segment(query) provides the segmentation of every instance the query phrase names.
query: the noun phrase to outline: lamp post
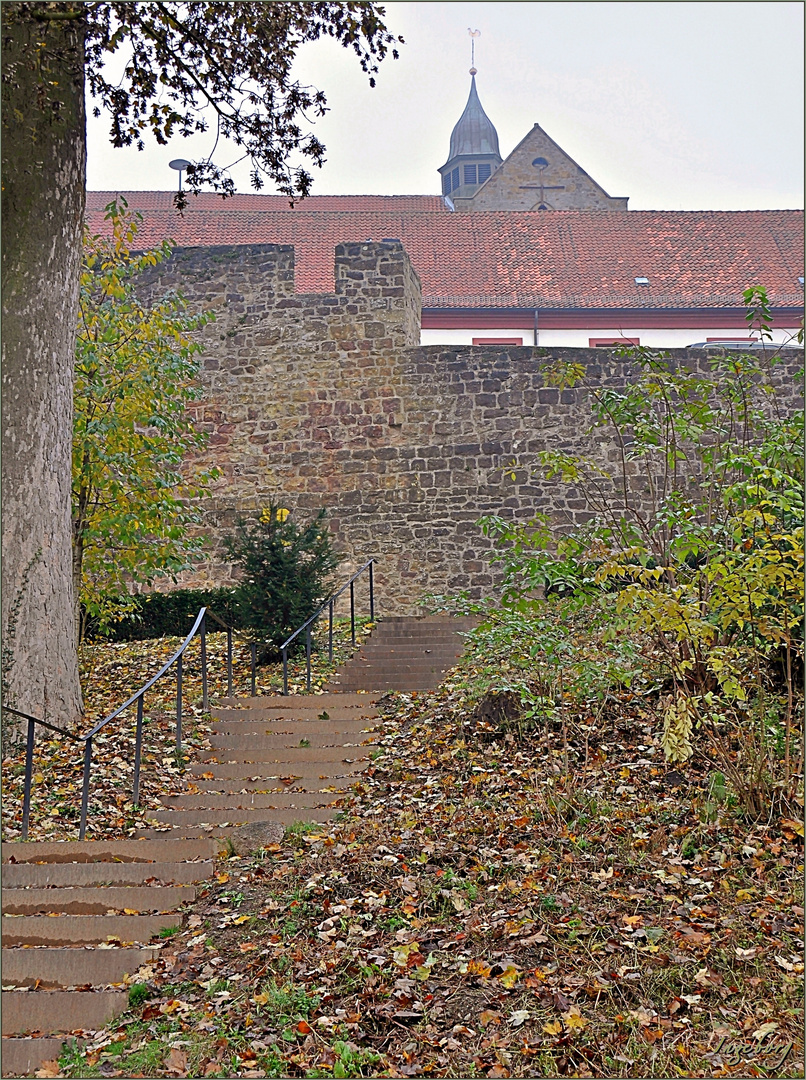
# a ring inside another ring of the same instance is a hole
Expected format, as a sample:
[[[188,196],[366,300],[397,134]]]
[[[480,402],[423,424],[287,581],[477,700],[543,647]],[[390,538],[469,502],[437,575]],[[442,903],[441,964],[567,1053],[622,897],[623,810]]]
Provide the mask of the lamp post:
[[[191,162],[185,159],[179,158],[169,162],[169,167],[174,170],[179,172],[179,191],[181,194],[182,188],[182,172],[187,169]]]

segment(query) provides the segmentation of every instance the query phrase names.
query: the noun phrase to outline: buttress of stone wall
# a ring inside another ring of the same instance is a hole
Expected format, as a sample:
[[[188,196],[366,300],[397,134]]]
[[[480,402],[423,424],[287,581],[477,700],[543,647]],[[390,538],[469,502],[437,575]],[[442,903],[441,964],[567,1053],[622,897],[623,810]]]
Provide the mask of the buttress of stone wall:
[[[222,546],[238,515],[249,516],[273,500],[303,518],[325,506],[337,549],[346,555],[342,578],[371,556],[377,560],[378,609],[382,615],[418,611],[426,594],[468,590],[473,597],[490,593],[498,579],[490,544],[476,524],[481,514],[496,513],[525,522],[541,511],[570,526],[584,523],[591,516],[580,490],[543,479],[524,466],[547,448],[587,454],[616,472],[621,450],[603,429],[589,435],[592,418],[584,390],[557,390],[544,380],[545,365],[562,356],[587,366],[587,378],[602,385],[621,386],[632,376],[627,362],[603,350],[419,346],[420,284],[400,243],[342,244],[336,248],[334,293],[295,294],[293,249],[284,246],[190,249],[178,252],[155,275],[154,288],[179,287],[195,306],[216,311],[216,321],[203,328],[204,397],[195,410],[198,426],[210,436],[199,462],[222,472],[202,510],[211,556],[183,585],[226,584],[233,580]],[[709,364],[680,350],[687,364]]]

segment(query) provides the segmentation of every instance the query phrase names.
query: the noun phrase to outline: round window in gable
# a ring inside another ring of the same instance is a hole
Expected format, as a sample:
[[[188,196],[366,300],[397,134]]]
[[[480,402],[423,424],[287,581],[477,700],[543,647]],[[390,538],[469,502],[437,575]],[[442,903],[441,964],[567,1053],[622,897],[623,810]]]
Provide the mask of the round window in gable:
[[[537,157],[532,161],[532,165],[536,168],[543,169],[547,167],[549,163],[545,158],[541,157]]]

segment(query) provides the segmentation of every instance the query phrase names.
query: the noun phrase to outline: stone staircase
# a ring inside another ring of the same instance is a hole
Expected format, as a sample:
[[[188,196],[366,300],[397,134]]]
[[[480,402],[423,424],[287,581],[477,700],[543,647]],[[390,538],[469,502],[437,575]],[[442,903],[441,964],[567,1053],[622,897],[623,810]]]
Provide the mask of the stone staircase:
[[[348,791],[376,748],[377,716],[372,693],[230,699],[211,711],[214,723],[210,739],[213,748],[191,767],[192,777],[186,793],[163,800],[162,808],[149,816],[158,826],[143,833],[147,838],[167,834],[158,829],[170,829],[170,835],[186,837],[205,836],[230,837],[237,846],[244,834],[243,826],[266,825],[265,839],[281,840],[285,826],[298,821],[319,822],[331,821],[338,811],[332,804]]]
[[[172,835],[188,837],[206,835],[236,839],[244,825],[288,825],[296,821],[327,822],[338,814],[338,805],[376,750],[379,721],[375,703],[386,691],[423,691],[437,686],[464,650],[461,634],[475,625],[475,619],[444,617],[401,617],[381,620],[370,637],[327,685],[325,694],[223,700],[222,707],[213,709],[212,749],[192,766],[193,780],[187,792],[169,799],[150,817],[160,825],[143,833],[150,838],[166,834],[158,830],[170,828]]]
[[[208,838],[192,840],[45,842],[2,844],[2,1036],[0,1062],[3,1076],[28,1076],[59,1055],[66,1033],[99,1029],[127,1008],[127,979],[158,954],[160,933],[182,925],[181,908],[196,899],[196,884],[212,877],[218,846],[216,842]]]
[[[437,687],[464,651],[464,639],[461,635],[474,627],[478,620],[473,617],[421,616],[386,618],[380,621],[369,638],[341,671],[336,673],[326,686],[326,690],[336,692],[367,691],[423,691]]]
[[[472,619],[426,618],[383,619],[352,659],[331,680],[323,695],[229,699],[213,710],[212,749],[193,764],[187,792],[167,799],[152,815],[153,826],[139,840],[3,844],[3,920],[2,993],[2,1076],[26,1076],[59,1055],[65,1034],[100,1028],[127,1008],[127,977],[152,958],[159,947],[159,934],[182,924],[182,906],[195,900],[197,884],[211,877],[223,836],[242,854],[282,837],[284,827],[298,821],[325,822],[334,819],[342,799],[372,758],[381,724],[376,702],[387,690],[424,691],[438,684],[463,650],[462,632],[474,625]]]

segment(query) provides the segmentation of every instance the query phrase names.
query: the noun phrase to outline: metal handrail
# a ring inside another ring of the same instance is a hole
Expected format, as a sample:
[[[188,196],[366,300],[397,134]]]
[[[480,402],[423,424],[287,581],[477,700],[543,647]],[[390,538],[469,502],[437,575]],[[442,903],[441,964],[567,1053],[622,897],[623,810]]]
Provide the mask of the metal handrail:
[[[138,804],[140,785],[144,694],[176,663],[176,753],[182,754],[182,711],[183,655],[198,631],[201,640],[202,680],[202,708],[205,713],[209,706],[207,671],[206,618],[210,618],[227,631],[227,677],[228,695],[232,694],[232,628],[207,608],[201,607],[192,628],[181,645],[159,671],[121,705],[83,734],[78,735],[58,727],[47,721],[4,705],[2,709],[28,720],[21,840],[27,840],[30,817],[30,807],[35,730],[36,724],[84,744],[84,755],[79,839],[83,840],[86,832],[93,739],[105,726],[136,702],[137,706],[134,771],[132,800],[134,805]]]
[[[182,711],[183,655],[198,631],[200,637],[202,677],[202,711],[207,712],[209,707],[206,638],[206,620],[210,618],[227,632],[227,678],[228,696],[232,695],[233,685],[232,662],[234,629],[207,608],[201,607],[192,628],[182,644],[159,671],[121,705],[83,734],[78,735],[39,718],[4,705],[2,709],[27,720],[26,758],[21,839],[27,840],[29,826],[35,732],[36,724],[84,744],[84,755],[79,839],[83,841],[86,831],[93,738],[109,723],[136,702],[137,706],[133,787],[132,802],[136,807],[139,797],[143,726],[143,704],[145,693],[176,663],[176,753],[182,754]],[[374,560],[370,559],[299,628],[281,646],[283,661],[283,694],[288,695],[288,648],[301,632],[306,631],[307,689],[311,690],[311,627],[325,609],[329,608],[329,659],[333,661],[333,617],[335,601],[349,588],[350,592],[351,630],[352,644],[356,644],[355,627],[355,580],[368,569],[370,618],[374,622]],[[251,660],[251,690],[254,697],[256,681],[256,642],[250,642]]]
[[[335,593],[311,616],[280,646],[283,664],[283,694],[288,696],[288,648],[301,632],[306,631],[306,689],[311,691],[311,675],[312,625],[327,608],[329,612],[329,661],[333,662],[333,627],[334,605],[339,596],[349,588],[350,592],[351,635],[353,647],[356,643],[355,628],[355,580],[368,569],[369,591],[370,621],[374,621],[374,559],[370,559],[354,573],[346,583]],[[255,647],[253,643],[253,657]]]

